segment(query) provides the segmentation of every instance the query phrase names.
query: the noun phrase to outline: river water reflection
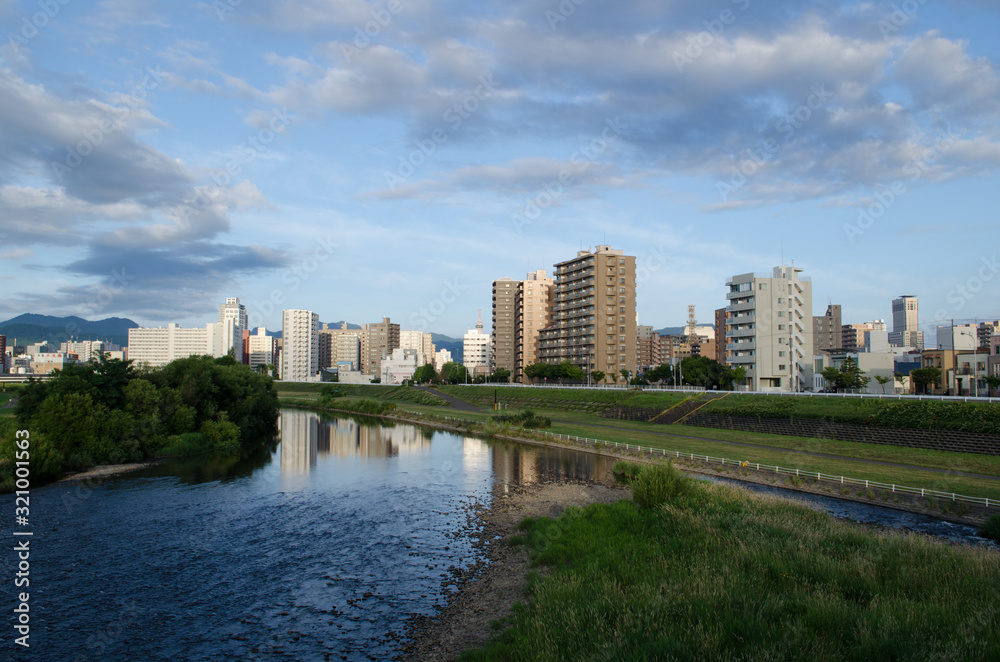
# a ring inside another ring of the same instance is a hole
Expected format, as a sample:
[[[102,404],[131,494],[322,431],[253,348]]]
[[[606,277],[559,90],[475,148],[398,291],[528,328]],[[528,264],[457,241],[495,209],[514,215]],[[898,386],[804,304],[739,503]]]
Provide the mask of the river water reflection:
[[[562,479],[612,480],[608,460],[567,450],[498,444],[419,427],[359,421],[349,418],[325,420],[312,413],[286,409],[280,416],[280,442],[274,450],[239,462],[217,458],[189,459],[107,479],[98,484],[59,483],[32,490],[31,659],[72,660],[268,660],[385,659],[394,656],[410,614],[431,614],[447,597],[450,572],[476,562],[474,506],[490,503],[494,492],[512,484]],[[8,546],[7,568],[17,566]]]
[[[280,443],[244,460],[205,457],[173,462],[91,484],[63,482],[31,490],[31,650],[20,659],[71,660],[362,660],[394,657],[410,614],[432,614],[447,598],[452,571],[476,563],[474,510],[513,485],[560,480],[612,481],[613,460],[573,450],[495,443],[424,428],[348,418],[323,419],[313,413],[287,409],[281,413]],[[899,525],[887,509],[867,511],[855,504],[839,515],[862,519],[872,511],[882,524]],[[4,556],[7,569],[18,565],[10,544]],[[838,502],[812,505],[833,510]]]

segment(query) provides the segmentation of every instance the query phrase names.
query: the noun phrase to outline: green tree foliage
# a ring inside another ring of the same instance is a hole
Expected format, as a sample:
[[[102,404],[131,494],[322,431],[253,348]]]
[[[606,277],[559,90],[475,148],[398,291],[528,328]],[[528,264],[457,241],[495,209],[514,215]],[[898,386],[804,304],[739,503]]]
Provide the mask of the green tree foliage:
[[[885,394],[885,385],[891,381],[892,381],[892,378],[882,375],[876,375],[874,378],[877,383],[882,387],[882,393]]]
[[[487,379],[488,382],[495,383],[508,383],[511,375],[511,371],[504,368],[497,368]]]
[[[837,380],[840,374],[840,370],[833,366],[829,366],[820,371],[826,383],[828,388],[836,389],[837,385]]]
[[[15,413],[17,426],[32,432],[32,473],[37,476],[53,475],[61,471],[80,469],[91,465],[134,461],[157,455],[179,435],[188,435],[185,448],[237,453],[262,439],[271,439],[280,408],[272,379],[236,362],[232,356],[216,359],[204,356],[178,360],[158,370],[139,372],[127,361],[109,360],[69,366],[49,381],[30,381],[23,390]],[[13,467],[7,460],[13,453],[13,435],[0,435],[0,482],[12,473]]]
[[[733,380],[732,372],[729,368],[712,359],[705,356],[691,356],[682,360],[680,366],[680,372],[686,384],[699,386],[709,389],[715,388],[724,389],[730,389]]]
[[[430,382],[437,378],[438,376],[433,364],[428,363],[418,368],[417,368],[413,375],[413,381],[420,384]]]
[[[733,383],[743,385],[747,377],[747,369],[741,365],[731,369],[731,375]]]
[[[847,357],[841,364],[838,375],[835,381],[838,390],[862,390],[866,387],[870,380],[858,366],[857,361],[851,357]]]
[[[466,383],[469,379],[468,371],[464,365],[453,362],[447,362],[442,367],[440,374],[442,382],[450,384]]]
[[[996,394],[998,388],[1000,388],[1000,376],[994,375],[990,375],[985,378],[985,381],[990,389],[990,395],[992,396]]]
[[[940,369],[935,367],[926,367],[911,371],[910,376],[914,384],[924,393],[928,393],[928,386],[933,391],[933,386],[939,382],[941,374]]]
[[[594,370],[590,372],[590,376],[592,380],[596,385],[602,382],[606,376],[604,372],[600,370]]]
[[[672,381],[673,377],[673,367],[669,364],[661,364],[645,372],[645,378],[651,382],[663,383]]]

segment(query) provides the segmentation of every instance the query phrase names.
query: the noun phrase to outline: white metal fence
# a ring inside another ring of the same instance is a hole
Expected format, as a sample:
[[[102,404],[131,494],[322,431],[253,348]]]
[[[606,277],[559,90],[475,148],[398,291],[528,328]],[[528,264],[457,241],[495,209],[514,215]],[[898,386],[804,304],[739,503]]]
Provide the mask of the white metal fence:
[[[859,393],[823,393],[807,391],[799,392],[773,391],[730,391],[729,393],[740,395],[789,396],[800,397],[853,398],[899,400],[922,400],[991,403],[1000,403],[1000,397],[947,396],[941,395],[879,394]],[[622,390],[662,391],[669,392],[705,393],[706,389],[702,387],[676,387],[665,385],[655,385],[633,386],[570,384],[572,385],[556,384],[484,383],[486,384],[467,384],[471,386],[489,388],[504,387],[544,389],[556,388],[561,389]],[[717,391],[723,393],[727,391]]]
[[[864,479],[860,479],[763,464],[684,452],[590,438],[542,431],[538,431],[548,436],[562,440],[642,452],[680,459],[698,460],[712,463],[749,468],[783,474],[860,487],[885,489],[894,492],[917,495],[924,497],[935,497],[960,502],[982,505],[988,508],[1000,508],[1000,499],[993,499],[985,497],[976,497],[923,488],[918,488]]]

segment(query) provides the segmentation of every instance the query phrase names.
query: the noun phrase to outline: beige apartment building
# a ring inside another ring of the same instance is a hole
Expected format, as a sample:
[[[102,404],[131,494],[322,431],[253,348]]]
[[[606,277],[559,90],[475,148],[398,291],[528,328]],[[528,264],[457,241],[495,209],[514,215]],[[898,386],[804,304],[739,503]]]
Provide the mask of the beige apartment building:
[[[539,335],[542,329],[549,325],[554,287],[554,280],[546,275],[546,270],[537,270],[527,274],[525,280],[515,280],[505,277],[493,282],[493,329],[491,351],[491,369],[503,368],[512,371],[512,381],[524,382],[523,371],[525,367],[539,361]]]
[[[552,304],[551,322],[540,334],[539,360],[553,365],[568,360],[585,371],[599,370],[608,375],[618,375],[623,368],[635,374],[637,366],[636,341],[635,256],[625,256],[622,250],[603,245],[592,251],[579,251],[576,257],[555,265],[555,293]]]
[[[364,333],[361,337],[361,352],[362,366],[361,373],[369,375],[381,375],[381,360],[390,356],[392,351],[400,347],[400,325],[392,323],[389,317],[384,317],[381,323],[364,324]]]

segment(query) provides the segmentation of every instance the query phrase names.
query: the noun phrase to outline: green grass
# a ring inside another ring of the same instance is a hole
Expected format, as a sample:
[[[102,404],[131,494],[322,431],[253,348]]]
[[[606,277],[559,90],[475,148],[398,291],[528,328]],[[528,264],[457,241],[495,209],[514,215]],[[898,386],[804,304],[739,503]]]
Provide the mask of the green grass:
[[[734,394],[707,404],[701,411],[708,414],[794,419],[819,419],[832,422],[868,425],[899,429],[943,429],[1000,435],[1000,404],[905,400],[892,400],[831,397],[742,395]]]
[[[906,448],[781,436],[753,435],[740,432],[680,426],[670,426],[604,419],[591,414],[550,410],[536,410],[537,414],[553,417],[551,432],[711,456],[843,476],[980,497],[1000,498],[1000,481],[957,475],[957,471],[1000,476],[1000,457]],[[406,405],[405,410],[434,416],[445,412],[450,417],[486,423],[490,413],[469,413]],[[703,437],[711,434],[718,439],[761,444],[764,448],[735,446]],[[899,467],[866,463],[860,459],[873,459],[907,465]],[[838,455],[843,457],[811,456],[790,452],[800,450]],[[670,431],[685,436],[668,436],[660,433]],[[924,469],[944,469],[947,473]]]
[[[441,397],[407,386],[390,386],[329,383],[305,384],[274,382],[280,399],[315,400],[319,398],[323,392],[329,389],[335,390],[347,397],[373,399],[394,402],[403,402],[416,404],[448,406],[447,401]]]
[[[1000,553],[949,544],[921,536],[873,532],[787,502],[721,486],[698,484],[692,493],[658,508],[640,509],[630,501],[567,509],[559,519],[527,519],[522,523],[533,564],[549,568],[547,575],[532,575],[529,605],[516,607],[510,627],[494,637],[485,648],[464,653],[460,660],[809,660],[1000,660],[1000,632],[996,621],[1000,608]]]
[[[544,406],[549,409],[573,409],[596,412],[615,406],[633,406],[666,409],[686,399],[689,395],[666,392],[652,392],[594,389],[563,389],[553,388],[539,389],[515,387],[473,386],[457,386],[439,386],[441,391],[481,406],[493,406],[495,392],[499,401],[513,408],[537,408]]]
[[[669,426],[602,418],[588,411],[576,411],[531,405],[535,412],[553,419],[552,432],[753,462],[896,484],[991,498],[1000,498],[1000,482],[981,478],[962,476],[956,472],[1000,476],[1000,457],[965,453],[957,453],[833,440],[761,434],[687,426]],[[432,416],[444,415],[485,424],[492,415],[492,387],[442,387],[445,392],[464,399],[474,396],[485,401],[483,412],[464,412],[436,406],[405,404],[404,410]],[[557,407],[589,393],[623,396],[639,392],[560,389],[523,389],[515,387],[498,387],[502,393],[554,394]],[[299,393],[317,392],[322,385],[295,385]],[[906,465],[897,467],[865,463],[860,459]],[[806,451],[841,457],[822,457],[799,454],[790,451]],[[757,444],[765,448],[730,445],[719,441]],[[944,469],[945,473],[923,469]],[[678,394],[664,394],[677,399]],[[373,386],[368,388],[393,388]]]

